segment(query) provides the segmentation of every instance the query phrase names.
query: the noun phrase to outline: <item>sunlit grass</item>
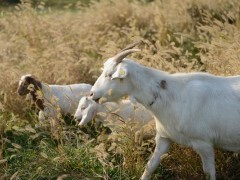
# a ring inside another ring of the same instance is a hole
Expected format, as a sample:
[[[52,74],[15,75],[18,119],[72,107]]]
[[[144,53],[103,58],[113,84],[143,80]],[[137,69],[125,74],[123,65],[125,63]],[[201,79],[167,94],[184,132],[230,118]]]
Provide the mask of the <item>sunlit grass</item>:
[[[73,179],[139,179],[154,147],[154,140],[143,141],[141,145],[134,142],[134,130],[129,127],[123,126],[118,141],[112,141],[106,129],[97,127],[91,124],[81,129],[75,126],[71,118],[65,117],[60,139],[52,139],[48,122],[39,124],[36,114],[37,110],[16,94],[17,84],[21,75],[31,73],[41,80],[50,84],[89,83],[93,84],[100,72],[100,68],[105,60],[112,56],[122,48],[136,40],[142,39],[146,44],[140,46],[143,52],[130,56],[139,63],[172,73],[177,72],[204,71],[219,75],[239,75],[240,40],[240,2],[236,0],[231,1],[225,0],[216,1],[212,0],[190,0],[148,1],[113,1],[103,0],[99,2],[95,1],[87,5],[80,5],[72,11],[73,5],[58,10],[47,7],[46,3],[39,2],[39,6],[32,7],[28,4],[15,6],[9,11],[5,10],[0,15],[0,143],[0,177],[7,179],[18,177],[22,179],[55,179],[59,177]],[[153,179],[204,179],[199,156],[191,150],[174,144],[169,153],[165,157],[153,175]],[[240,164],[238,154],[223,152],[216,150],[217,179],[240,179],[238,171]]]

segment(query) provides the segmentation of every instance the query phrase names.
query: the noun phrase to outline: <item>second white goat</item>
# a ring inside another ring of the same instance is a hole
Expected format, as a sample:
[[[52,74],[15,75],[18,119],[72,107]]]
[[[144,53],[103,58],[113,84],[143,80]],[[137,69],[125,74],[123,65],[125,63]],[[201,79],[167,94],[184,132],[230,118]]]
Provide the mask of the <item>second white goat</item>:
[[[109,125],[112,124],[107,122],[111,121],[113,126],[109,128],[114,129],[116,125],[119,125],[125,122],[133,122],[137,130],[135,139],[138,143],[140,140],[141,131],[143,131],[143,138],[149,139],[155,135],[155,126],[154,117],[151,112],[145,109],[141,104],[135,103],[129,100],[123,100],[117,103],[112,102],[108,102],[101,104],[97,103],[88,97],[82,97],[80,101],[74,117],[78,121],[80,121],[78,125],[82,126],[86,124],[95,118],[96,122],[105,122]]]

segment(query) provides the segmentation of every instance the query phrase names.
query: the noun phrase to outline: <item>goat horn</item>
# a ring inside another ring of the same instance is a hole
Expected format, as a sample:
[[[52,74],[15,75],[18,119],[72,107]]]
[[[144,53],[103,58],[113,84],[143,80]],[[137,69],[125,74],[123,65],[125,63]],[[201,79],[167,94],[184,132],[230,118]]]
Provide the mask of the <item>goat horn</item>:
[[[141,40],[138,41],[133,43],[129,45],[120,51],[121,52],[125,51],[126,50],[131,49],[140,44],[144,42]]]
[[[114,58],[117,63],[117,64],[122,62],[123,59],[128,55],[134,52],[138,52],[141,50],[139,49],[129,49],[124,51],[123,51],[119,53],[115,56],[114,57]]]

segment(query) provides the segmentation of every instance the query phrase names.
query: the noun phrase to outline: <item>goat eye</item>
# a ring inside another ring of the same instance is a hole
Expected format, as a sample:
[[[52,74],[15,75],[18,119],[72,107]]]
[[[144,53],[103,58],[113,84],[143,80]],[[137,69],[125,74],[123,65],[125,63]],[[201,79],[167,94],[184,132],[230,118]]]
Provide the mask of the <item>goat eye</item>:
[[[105,78],[111,78],[112,76],[112,74],[107,74],[106,73]]]

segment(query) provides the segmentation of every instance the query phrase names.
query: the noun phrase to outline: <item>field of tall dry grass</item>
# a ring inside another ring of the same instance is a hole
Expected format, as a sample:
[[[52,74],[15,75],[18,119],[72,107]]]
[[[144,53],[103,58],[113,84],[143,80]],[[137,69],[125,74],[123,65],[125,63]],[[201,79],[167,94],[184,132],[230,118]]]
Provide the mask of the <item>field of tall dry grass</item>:
[[[240,75],[240,0],[174,0],[162,1],[126,0],[118,1],[101,0],[87,4],[77,3],[58,9],[53,9],[40,2],[33,7],[28,3],[21,4],[7,10],[1,8],[0,19],[0,149],[0,179],[117,179],[139,179],[145,165],[154,147],[154,140],[149,140],[136,145],[133,138],[134,128],[130,126],[123,126],[117,142],[112,142],[104,132],[106,127],[95,127],[93,123],[82,129],[77,128],[69,117],[65,117],[60,140],[52,139],[48,124],[44,125],[39,124],[35,113],[37,110],[21,97],[16,94],[17,85],[21,75],[29,73],[33,74],[44,82],[53,84],[86,83],[93,84],[100,72],[100,68],[105,60],[129,44],[137,40],[142,40],[147,43],[141,46],[142,52],[131,56],[136,61],[145,65],[173,73],[180,72],[202,71],[220,75]],[[200,158],[191,150],[174,144],[151,179],[204,179]],[[240,160],[238,154],[216,150],[217,179],[240,179]],[[74,6],[74,10],[70,8]]]

